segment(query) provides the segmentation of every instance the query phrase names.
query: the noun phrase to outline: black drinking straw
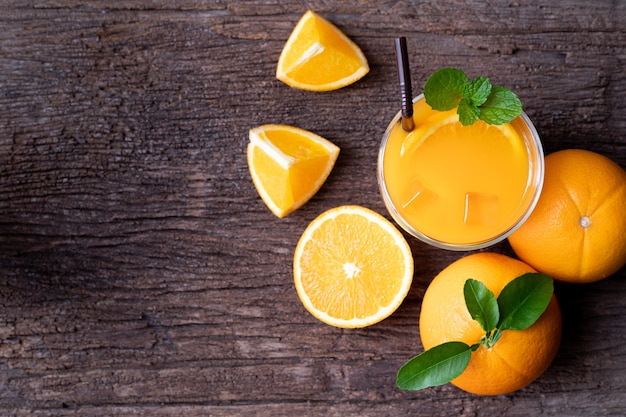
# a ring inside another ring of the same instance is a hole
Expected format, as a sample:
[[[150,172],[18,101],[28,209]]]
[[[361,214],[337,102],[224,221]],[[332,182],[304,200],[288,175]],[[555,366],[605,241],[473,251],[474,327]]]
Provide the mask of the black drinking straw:
[[[405,37],[400,37],[395,39],[395,47],[400,88],[402,104],[402,113],[401,124],[404,131],[408,132],[412,131],[415,127],[413,115],[412,90],[406,39]]]

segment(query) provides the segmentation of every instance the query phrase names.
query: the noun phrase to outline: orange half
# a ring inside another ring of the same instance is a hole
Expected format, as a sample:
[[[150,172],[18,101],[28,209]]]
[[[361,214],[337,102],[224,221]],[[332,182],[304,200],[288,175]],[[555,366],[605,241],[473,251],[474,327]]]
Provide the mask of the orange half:
[[[411,285],[414,265],[411,250],[403,236],[394,225],[378,213],[360,206],[339,206],[324,212],[310,223],[297,244],[294,256],[294,280],[297,293],[305,308],[315,317],[325,323],[336,327],[353,328],[369,326],[382,320],[392,314],[400,305],[407,294]]]

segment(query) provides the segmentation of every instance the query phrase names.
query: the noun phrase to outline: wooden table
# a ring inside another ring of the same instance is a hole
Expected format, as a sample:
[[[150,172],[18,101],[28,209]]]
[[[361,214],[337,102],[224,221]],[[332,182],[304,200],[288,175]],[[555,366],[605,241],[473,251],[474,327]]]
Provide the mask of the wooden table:
[[[442,66],[462,67],[470,76],[486,75],[517,92],[540,133],[547,153],[567,148],[583,148],[602,153],[626,168],[626,3],[622,1],[429,1],[395,2],[159,0],[3,0],[0,13],[0,416],[378,416],[425,415],[590,416],[626,416],[626,269],[601,282],[580,286],[558,284],[556,290],[565,317],[561,349],[548,371],[530,386],[510,395],[478,398],[449,385],[408,393],[394,387],[397,367],[422,350],[417,325],[423,291],[437,272],[466,253],[441,251],[409,238],[416,265],[412,290],[396,314],[378,324],[362,330],[341,330],[320,323],[302,308],[292,282],[292,253],[305,225],[324,210],[343,204],[360,204],[387,215],[379,194],[375,172],[378,147],[384,128],[399,106],[393,47],[394,36],[407,36],[415,89],[419,91],[429,73]],[[268,123],[285,123],[312,130],[342,147],[340,158],[322,190],[302,208],[285,219],[276,219],[262,203],[250,180],[245,155],[249,128]],[[372,70],[355,85],[326,94],[293,90],[273,78],[278,56],[291,30],[308,6],[330,19],[363,48]],[[505,242],[490,250],[513,254]]]

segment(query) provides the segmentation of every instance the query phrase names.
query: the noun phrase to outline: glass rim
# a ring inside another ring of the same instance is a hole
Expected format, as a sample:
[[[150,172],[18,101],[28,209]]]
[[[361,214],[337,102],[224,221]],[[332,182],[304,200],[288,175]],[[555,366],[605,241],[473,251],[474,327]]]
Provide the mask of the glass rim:
[[[460,243],[445,242],[431,237],[421,232],[407,222],[399,212],[393,202],[386,186],[384,171],[384,158],[386,146],[392,130],[401,120],[401,110],[394,117],[386,129],[379,149],[377,165],[377,178],[382,198],[387,210],[395,222],[405,231],[423,242],[438,248],[455,251],[466,251],[482,249],[503,241],[522,225],[529,217],[537,204],[543,187],[545,168],[543,147],[538,133],[534,125],[525,112],[519,116],[528,130],[532,139],[531,141],[525,135],[521,135],[529,153],[529,175],[527,189],[534,185],[534,191],[527,206],[523,208],[522,214],[515,219],[512,224],[494,237],[474,242]],[[413,105],[425,97],[421,93],[413,99]]]

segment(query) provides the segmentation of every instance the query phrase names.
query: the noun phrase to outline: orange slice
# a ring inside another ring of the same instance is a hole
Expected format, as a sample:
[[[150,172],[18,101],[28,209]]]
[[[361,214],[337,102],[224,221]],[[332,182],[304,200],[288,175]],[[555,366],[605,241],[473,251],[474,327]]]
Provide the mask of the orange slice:
[[[414,266],[411,251],[402,234],[386,219],[372,210],[358,206],[340,206],[324,212],[310,223],[297,244],[294,256],[294,280],[297,293],[305,308],[316,318],[329,325],[347,328],[365,327],[379,322],[393,313],[400,305],[411,287]]]
[[[522,143],[517,132],[510,124],[490,125],[482,121],[478,121],[469,126],[463,126],[459,121],[459,117],[454,108],[453,110],[437,112],[431,116],[409,133],[402,143],[401,152],[401,156],[417,148],[428,139],[440,135],[453,135],[460,129],[465,131],[467,136],[476,137],[489,135],[491,137],[500,137],[507,139],[513,143]]]
[[[330,173],[339,154],[339,148],[328,140],[309,131],[292,126],[273,124],[268,124],[251,129],[249,133],[250,141],[247,148],[247,157],[250,173],[254,184],[261,198],[268,207],[277,217],[281,218],[294,211],[308,201],[320,188]]]
[[[366,59],[359,47],[340,30],[330,22],[314,12],[309,10],[305,13],[297,24],[284,46],[277,65],[276,78],[294,88],[312,91],[324,91],[335,90],[353,83],[369,72],[369,67]]]

